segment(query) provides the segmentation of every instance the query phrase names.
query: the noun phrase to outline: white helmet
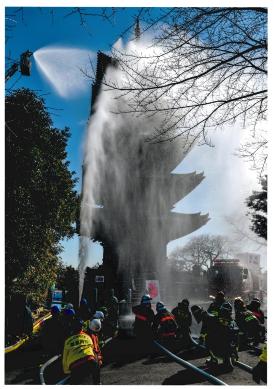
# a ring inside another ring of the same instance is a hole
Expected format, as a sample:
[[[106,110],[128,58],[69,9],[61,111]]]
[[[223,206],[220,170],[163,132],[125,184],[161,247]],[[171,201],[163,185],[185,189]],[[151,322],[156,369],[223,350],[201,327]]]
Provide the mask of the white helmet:
[[[94,315],[93,316],[94,319],[98,319],[102,321],[103,321],[105,317],[103,312],[101,311],[96,311]]]
[[[95,332],[99,332],[101,329],[101,321],[98,319],[93,319],[89,321],[89,329]]]

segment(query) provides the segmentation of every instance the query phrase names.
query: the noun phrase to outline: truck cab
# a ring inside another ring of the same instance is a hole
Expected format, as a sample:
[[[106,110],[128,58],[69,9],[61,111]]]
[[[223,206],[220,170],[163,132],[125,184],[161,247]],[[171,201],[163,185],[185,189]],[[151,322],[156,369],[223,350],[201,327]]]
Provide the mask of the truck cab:
[[[208,292],[212,295],[221,289],[228,296],[242,296],[247,288],[246,283],[248,276],[248,269],[240,265],[240,261],[237,259],[216,259],[213,264],[208,270],[207,274],[208,282]]]

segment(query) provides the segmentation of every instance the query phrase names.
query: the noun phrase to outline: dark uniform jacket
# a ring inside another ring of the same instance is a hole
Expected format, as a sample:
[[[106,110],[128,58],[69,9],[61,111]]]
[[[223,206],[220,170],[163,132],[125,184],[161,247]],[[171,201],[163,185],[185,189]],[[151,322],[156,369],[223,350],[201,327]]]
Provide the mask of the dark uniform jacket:
[[[134,331],[137,336],[152,336],[152,325],[154,318],[154,311],[150,308],[142,304],[135,306],[132,308],[132,312],[135,314]]]
[[[217,357],[224,357],[232,355],[237,353],[239,328],[237,327],[236,323],[233,319],[227,320],[217,317],[208,313],[204,314],[203,322],[206,327],[207,332],[206,343],[207,348],[214,353]]]
[[[179,307],[177,307],[173,309],[171,313],[174,315],[176,322],[180,330],[187,331],[189,332],[190,327],[192,323],[192,317],[191,313],[189,309],[182,309]]]
[[[154,336],[156,336],[160,338],[175,337],[177,329],[177,323],[176,323],[174,315],[165,309],[164,311],[158,312],[154,318],[153,327],[152,326]]]

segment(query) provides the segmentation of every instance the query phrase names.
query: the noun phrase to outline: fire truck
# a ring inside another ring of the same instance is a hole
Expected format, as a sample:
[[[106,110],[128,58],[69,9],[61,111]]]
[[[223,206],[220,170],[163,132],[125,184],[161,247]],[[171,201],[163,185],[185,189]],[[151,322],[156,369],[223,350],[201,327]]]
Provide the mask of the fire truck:
[[[209,294],[212,295],[216,294],[217,291],[221,290],[225,293],[227,297],[232,297],[240,296],[244,298],[249,296],[250,293],[253,292],[253,281],[250,274],[249,270],[241,265],[239,259],[216,259],[211,267],[207,270],[208,290]]]

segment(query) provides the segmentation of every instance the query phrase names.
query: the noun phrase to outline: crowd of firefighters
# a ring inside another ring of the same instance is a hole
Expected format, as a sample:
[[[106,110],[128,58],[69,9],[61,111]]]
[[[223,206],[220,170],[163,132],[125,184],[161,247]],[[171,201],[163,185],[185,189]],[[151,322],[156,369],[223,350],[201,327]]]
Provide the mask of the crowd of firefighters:
[[[63,370],[65,374],[69,374],[69,384],[100,384],[100,368],[102,364],[102,359],[101,346],[107,338],[113,337],[116,333],[118,328],[118,323],[119,307],[117,298],[111,295],[106,305],[95,311],[92,310],[85,298],[80,301],[80,305],[76,310],[70,302],[62,311],[57,305],[52,305],[51,312],[52,317],[44,322],[41,330],[40,337],[42,345],[46,352],[50,355],[62,354],[62,360]]]
[[[261,309],[261,303],[259,299],[255,298],[246,306],[242,298],[238,297],[234,299],[234,308],[235,318],[233,318],[233,308],[231,303],[225,299],[225,294],[221,291],[217,293],[217,295],[206,311],[198,305],[193,305],[190,310],[188,300],[184,299],[173,309],[170,312],[161,301],[156,303],[156,315],[151,307],[151,299],[149,295],[144,295],[141,300],[141,304],[132,308],[135,315],[134,329],[136,336],[148,341],[154,339],[171,349],[176,341],[180,340],[184,349],[193,348],[195,343],[191,335],[192,315],[198,324],[201,324],[201,330],[198,344],[209,352],[210,358],[206,361],[209,366],[214,367],[218,365],[221,358],[223,367],[227,370],[233,370],[234,360],[238,360],[238,350],[245,345],[257,350],[259,343],[265,343],[266,337],[266,330],[264,325],[265,319],[264,313]],[[261,380],[266,383],[267,368],[266,357],[266,346],[260,351],[259,363],[253,368],[253,379],[259,384]]]
[[[197,305],[190,306],[189,301],[185,299],[178,303],[176,307],[170,310],[160,301],[155,304],[156,314],[153,309],[150,295],[142,296],[140,304],[132,307],[132,311],[135,317],[133,328],[134,335],[139,343],[151,350],[150,355],[153,359],[154,354],[150,348],[154,340],[171,350],[176,343],[181,345],[182,349],[191,350],[195,347],[205,348],[211,357],[206,362],[212,368],[218,365],[221,359],[224,369],[233,370],[234,360],[238,359],[238,349],[245,345],[260,351],[259,362],[253,369],[253,379],[259,384],[261,380],[266,383],[267,368],[266,357],[266,346],[261,351],[258,347],[259,343],[265,343],[266,338],[265,317],[261,307],[261,302],[255,297],[247,307],[241,297],[236,297],[232,306],[230,302],[226,300],[224,293],[219,291],[207,310]],[[105,306],[92,311],[85,298],[82,299],[78,308],[74,309],[73,305],[69,304],[62,310],[55,304],[51,309],[52,317],[44,322],[41,332],[40,337],[43,346],[50,355],[62,354],[63,373],[70,375],[70,384],[82,384],[89,383],[100,384],[100,369],[102,361],[101,345],[109,338],[114,337],[118,330],[119,306],[117,298],[112,295]],[[200,334],[197,345],[191,335],[192,316],[201,326]]]

